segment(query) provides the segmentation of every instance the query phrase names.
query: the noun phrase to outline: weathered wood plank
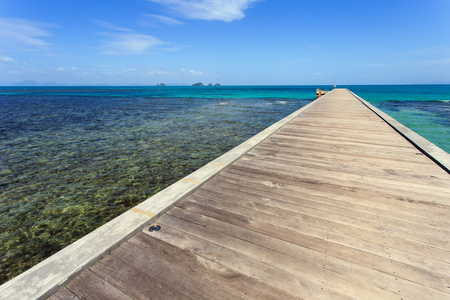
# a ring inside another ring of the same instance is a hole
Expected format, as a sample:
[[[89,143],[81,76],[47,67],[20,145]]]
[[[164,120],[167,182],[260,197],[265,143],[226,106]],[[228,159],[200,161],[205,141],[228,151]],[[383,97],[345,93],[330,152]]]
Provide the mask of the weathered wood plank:
[[[135,299],[190,299],[190,298],[177,291],[177,287],[171,286],[159,280],[157,274],[151,276],[125,263],[113,255],[109,255],[90,268],[93,273],[102,278],[117,288]]]
[[[211,260],[213,260],[247,276],[255,278],[259,281],[263,281],[277,289],[283,290],[293,296],[303,299],[357,299],[345,294],[345,291],[338,291],[331,289],[326,281],[317,283],[310,281],[307,270],[298,269],[294,266],[288,271],[277,267],[263,260],[264,249],[261,248],[262,252],[255,253],[250,256],[248,251],[243,252],[237,245],[244,243],[238,239],[212,231],[197,225],[166,214],[158,220],[165,228],[163,233],[157,237],[169,243],[173,243],[178,247],[182,247]]]
[[[385,205],[390,205],[399,209],[408,209],[405,213],[409,213],[409,210],[414,214],[436,218],[442,220],[448,220],[448,210],[444,207],[439,207],[435,205],[429,205],[429,202],[413,197],[395,194],[382,193],[360,186],[344,187],[338,184],[315,180],[308,177],[296,178],[286,176],[276,178],[263,172],[256,173],[256,172],[249,173],[243,168],[234,166],[227,169],[227,172],[222,173],[223,177],[233,173],[233,177],[239,176],[241,180],[261,182],[263,179],[263,184],[272,187],[280,192],[284,192],[286,185],[290,187],[291,191],[320,196],[347,201],[354,201],[357,203],[362,203],[366,201],[370,201],[374,207]],[[431,200],[429,198],[424,200]]]
[[[240,201],[236,204],[245,206],[250,201],[257,201],[263,204],[269,204],[296,212],[302,212],[303,207],[305,207],[357,218],[370,219],[379,222],[381,217],[384,223],[385,220],[401,224],[398,221],[406,222],[407,225],[411,224],[419,227],[426,226],[435,229],[443,230],[445,232],[449,230],[450,226],[450,220],[441,221],[428,218],[421,216],[407,215],[400,212],[396,212],[391,209],[386,209],[374,208],[369,205],[365,206],[358,203],[353,203],[339,200],[316,196],[312,197],[308,195],[297,193],[280,193],[272,188],[261,184],[243,185],[238,180],[230,184],[228,178],[221,176],[209,185],[198,191],[196,195],[211,197],[218,197],[221,199],[229,200],[227,196],[232,195]]]
[[[311,151],[317,150],[321,150],[325,149],[334,153],[344,153],[352,155],[358,157],[365,157],[367,156],[375,158],[389,158],[394,161],[403,162],[415,162],[419,163],[428,164],[427,157],[423,158],[414,154],[421,151],[410,148],[411,152],[407,153],[403,151],[389,151],[393,149],[385,149],[385,151],[381,151],[377,149],[370,148],[368,144],[366,147],[360,146],[340,144],[332,144],[320,143],[309,141],[304,141],[301,143],[297,143],[295,144],[288,140],[274,137],[276,138],[270,139],[270,143],[278,146],[285,147],[293,148],[298,147],[306,148]]]
[[[363,143],[369,145],[388,145],[388,147],[398,147],[403,148],[412,146],[409,142],[403,139],[392,139],[392,137],[385,134],[379,134],[375,132],[369,135],[359,135],[357,139],[355,139],[355,135],[359,132],[356,130],[353,131],[349,130],[344,131],[331,128],[324,129],[304,128],[305,127],[300,128],[289,126],[290,127],[285,127],[276,132],[273,136],[274,138],[296,137],[306,139],[323,140],[337,142],[344,142]]]
[[[272,146],[270,149],[258,147],[246,155],[248,157],[260,157],[285,161],[296,163],[300,163],[306,166],[314,166],[326,169],[344,171],[354,174],[359,174],[361,175],[369,173],[373,175],[400,181],[409,181],[416,182],[431,181],[435,184],[446,187],[448,174],[444,172],[436,174],[436,167],[428,171],[422,169],[420,174],[417,173],[417,165],[410,167],[404,164],[398,165],[393,168],[392,164],[387,163],[383,164],[379,162],[371,162],[367,160],[358,159],[349,156],[337,157],[331,153],[321,152],[319,157],[318,152],[294,151],[289,151],[285,148],[274,149]]]
[[[63,287],[60,289],[54,294],[50,297],[46,299],[50,300],[77,300],[81,299],[74,294],[68,289],[65,287]]]
[[[340,214],[330,214],[330,211],[318,209],[317,207],[310,208],[304,205],[301,209],[303,214],[307,214],[311,216],[326,218],[329,221],[334,221],[341,224],[346,224],[352,226],[356,226],[374,232],[382,233],[396,238],[400,236],[407,240],[415,241],[421,243],[429,243],[435,247],[446,249],[448,248],[448,242],[449,232],[446,224],[440,228],[433,224],[434,226],[425,226],[411,222],[407,222],[401,221],[391,218],[390,219],[381,217],[379,215],[365,214],[366,217],[360,216],[364,213],[349,210]],[[256,193],[256,188],[247,188],[249,193]],[[264,195],[265,191],[259,194]],[[329,208],[333,211],[333,206]],[[272,195],[273,197],[277,197],[277,195]]]
[[[317,135],[315,136],[303,137],[292,134],[287,135],[282,133],[277,132],[273,137],[284,142],[287,142],[293,146],[297,145],[306,144],[315,144],[322,145],[328,147],[345,147],[352,148],[350,147],[365,149],[376,152],[383,151],[389,151],[390,154],[399,155],[410,154],[411,152],[415,152],[411,145],[405,144],[398,145],[390,142],[382,144],[383,143],[374,143],[372,140],[368,141],[363,141],[356,136],[356,135],[346,140],[341,139],[337,140],[322,137]],[[400,141],[404,141],[401,138]],[[329,131],[332,129],[330,127]]]
[[[218,217],[220,213],[224,214],[227,212],[233,214],[233,220],[238,212],[241,216],[253,221],[256,220],[271,220],[263,227],[270,227],[275,226],[292,229],[296,231],[296,235],[301,237],[302,241],[306,241],[310,238],[308,233],[303,234],[302,223],[303,218],[299,220],[287,214],[281,217],[274,217],[268,214],[221,202],[216,201],[209,199],[204,199],[196,198],[182,204],[182,208],[194,210],[199,209],[201,214],[207,215],[206,211],[211,211],[216,213],[213,217]],[[428,284],[438,284],[442,289],[443,285],[446,291],[445,280],[450,281],[450,275],[445,275],[449,269],[448,264],[436,263],[428,259],[428,269],[425,265],[425,269],[416,268],[416,266],[407,266],[408,271],[403,272],[405,276],[409,276],[414,272],[420,275],[424,273],[429,273],[429,277],[433,279]],[[408,264],[402,263],[397,263],[390,257],[383,257],[378,255],[374,256],[364,250],[361,256],[365,259],[376,261],[380,263],[390,261],[390,264],[386,263],[384,264],[390,268],[397,267],[397,274],[402,274],[402,268]],[[355,248],[347,249],[340,244],[332,244],[336,249],[336,253],[347,252],[347,256]],[[364,261],[359,261],[359,255],[361,251],[357,250],[355,256],[358,256],[356,262],[363,265],[367,263]],[[354,230],[352,235],[358,237],[357,231]],[[371,267],[376,269],[381,266],[377,265]],[[319,243],[321,239],[312,238]],[[387,270],[382,269],[379,271],[387,272]],[[332,253],[329,248],[328,253]]]
[[[81,274],[67,285],[67,288],[71,290],[75,294],[82,299],[86,299],[111,300],[109,299],[131,300],[132,298],[120,291],[116,288],[94,274],[88,270]]]
[[[113,252],[113,256],[130,266],[152,277],[157,278],[157,280],[164,283],[172,287],[176,287],[176,291],[191,299],[232,299],[233,297],[216,286],[210,286],[204,283],[199,277],[187,272],[175,265],[159,258],[129,243],[126,243]]]
[[[448,189],[443,185],[430,181],[426,184],[401,181],[396,181],[389,179],[371,176],[371,174],[358,175],[347,172],[328,170],[320,168],[316,168],[299,164],[292,162],[288,165],[279,161],[261,158],[256,162],[247,156],[243,158],[232,167],[242,167],[247,169],[249,173],[256,172],[260,173],[270,169],[271,171],[269,174],[276,178],[285,176],[305,178],[305,177],[326,182],[333,182],[345,186],[363,186],[377,192],[385,192],[412,197],[416,197],[419,199],[430,199],[432,196],[432,201],[427,202],[446,206],[450,208],[450,204],[447,198]]]
[[[364,232],[359,232],[355,230],[344,233],[336,232],[311,225],[305,222],[300,225],[292,228],[290,223],[286,226],[279,218],[288,219],[290,214],[278,208],[280,207],[259,203],[253,199],[248,199],[248,205],[244,205],[240,200],[240,206],[246,209],[255,210],[263,214],[254,214],[250,213],[251,216],[256,218],[262,222],[267,223],[262,227],[281,227],[296,231],[302,234],[340,244],[341,245],[354,248],[364,252],[367,252],[404,263],[414,265],[419,262],[420,266],[437,273],[448,274],[450,273],[449,255],[444,252],[445,257],[436,257],[424,252],[421,245],[409,243],[409,248],[404,247],[405,250],[398,249],[398,243],[390,243],[386,240],[369,239],[370,236],[364,236]],[[212,199],[223,201],[229,203],[233,203],[228,197],[218,197],[214,195]],[[243,210],[244,216],[248,216],[247,210]],[[207,215],[213,217],[218,217],[209,213]],[[208,204],[214,202],[207,200]],[[244,226],[241,223],[236,225]],[[238,207],[238,211],[243,209]]]
[[[431,288],[404,279],[396,274],[383,272],[366,266],[333,256],[333,242],[329,240],[317,239],[312,239],[305,235],[301,235],[290,229],[285,229],[273,224],[262,222],[256,219],[245,219],[244,223],[242,216],[228,213],[222,210],[208,208],[203,210],[201,204],[188,207],[189,211],[173,209],[170,214],[202,226],[211,229],[243,239],[252,243],[288,256],[308,263],[302,264],[301,268],[309,271],[308,274],[312,274],[310,269],[316,267],[334,272],[333,278],[342,284],[341,278],[351,286],[357,286],[368,283],[373,287],[377,287],[403,296],[421,294],[432,295],[441,299],[447,298],[443,293],[435,291]],[[301,262],[290,260],[292,264],[301,264]],[[319,280],[327,280],[327,276],[322,279],[319,271]],[[367,293],[367,286],[363,289]],[[317,243],[322,244],[321,248]],[[401,289],[401,294],[397,291]],[[353,249],[349,248],[347,252]],[[308,264],[313,264],[313,267]]]
[[[367,239],[363,239],[359,233],[359,228],[350,228],[351,235],[347,235],[343,233],[338,234],[320,225],[320,220],[316,219],[315,226],[311,226],[308,222],[302,222],[303,218],[308,221],[311,217],[306,216],[299,213],[293,213],[288,210],[284,210],[274,206],[264,205],[255,205],[252,198],[248,200],[253,202],[249,206],[252,208],[247,208],[242,205],[236,205],[224,197],[218,202],[217,198],[207,198],[196,195],[190,202],[184,203],[182,207],[189,210],[191,204],[196,209],[210,210],[215,212],[219,209],[224,212],[232,213],[234,218],[236,213],[242,214],[242,216],[267,223],[266,226],[276,226],[290,229],[302,234],[330,239],[330,235],[335,237],[337,242],[354,248],[358,248],[362,251],[368,251],[386,258],[394,259],[398,256],[398,260],[408,264],[415,264],[418,260],[426,268],[434,272],[446,274],[450,274],[450,266],[449,261],[445,259],[450,255],[439,259],[432,257],[428,259],[423,253],[414,254],[410,251],[400,251],[395,248],[396,244],[381,243],[372,245],[373,241]],[[261,209],[255,209],[256,206]],[[323,220],[329,223],[329,220]],[[300,215],[302,219],[298,219]]]
[[[349,176],[349,180],[352,179],[368,178],[371,182],[375,182],[380,184],[387,183],[400,189],[406,186],[418,189],[423,191],[430,190],[432,191],[436,190],[444,193],[448,191],[448,180],[441,179],[434,177],[429,177],[427,178],[423,176],[419,178],[415,176],[407,176],[406,174],[402,174],[402,176],[396,176],[391,172],[387,172],[383,169],[375,169],[353,166],[349,164],[344,167],[340,164],[324,163],[312,161],[309,163],[297,160],[292,157],[288,159],[280,156],[274,157],[258,155],[258,159],[261,167],[273,165],[277,167],[278,166],[287,171],[293,171],[322,175],[325,171],[328,176],[337,175],[338,177]],[[252,152],[241,159],[242,162],[251,161],[255,161]],[[282,167],[288,165],[288,167]]]
[[[239,298],[250,299],[297,299],[281,290],[274,288],[264,282],[256,280],[254,277],[250,277],[197,254],[195,252],[186,250],[158,239],[160,234],[140,233],[128,242],[144,250],[181,268],[190,274],[194,274],[212,286],[216,286],[226,291],[229,295],[235,299]],[[167,230],[164,226],[163,230]]]
[[[439,176],[438,178],[445,179],[448,174],[443,170],[430,163],[425,159],[422,161],[399,160],[392,157],[369,156],[367,153],[363,153],[357,156],[350,153],[330,151],[325,148],[315,147],[317,148],[306,147],[303,145],[298,145],[295,147],[289,147],[277,145],[273,145],[266,143],[268,144],[261,144],[256,150],[262,150],[271,151],[276,154],[286,154],[293,157],[302,156],[312,157],[318,159],[337,159],[332,162],[335,163],[343,163],[347,162],[354,163],[358,163],[362,165],[378,169],[399,170],[407,169],[414,172],[418,175],[424,174],[428,174],[431,176]],[[250,153],[250,154],[254,154],[255,150]],[[422,171],[417,172],[418,168]]]

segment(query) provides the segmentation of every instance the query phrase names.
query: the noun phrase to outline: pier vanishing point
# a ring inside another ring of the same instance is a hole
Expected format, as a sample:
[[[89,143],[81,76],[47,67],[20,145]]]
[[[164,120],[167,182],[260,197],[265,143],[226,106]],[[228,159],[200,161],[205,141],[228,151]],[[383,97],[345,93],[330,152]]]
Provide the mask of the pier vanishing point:
[[[334,89],[230,151],[15,278],[0,286],[0,299],[300,299],[450,299],[450,155],[346,89]]]

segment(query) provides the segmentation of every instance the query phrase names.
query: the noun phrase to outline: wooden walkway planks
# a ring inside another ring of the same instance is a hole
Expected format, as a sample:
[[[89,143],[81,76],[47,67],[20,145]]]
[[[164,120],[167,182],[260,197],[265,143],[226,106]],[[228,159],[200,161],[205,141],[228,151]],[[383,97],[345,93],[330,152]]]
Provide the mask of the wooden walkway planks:
[[[347,91],[335,89],[211,180],[156,221],[162,228],[156,232],[142,231],[58,291],[50,299],[218,299],[450,299],[450,175],[420,152],[356,98]]]

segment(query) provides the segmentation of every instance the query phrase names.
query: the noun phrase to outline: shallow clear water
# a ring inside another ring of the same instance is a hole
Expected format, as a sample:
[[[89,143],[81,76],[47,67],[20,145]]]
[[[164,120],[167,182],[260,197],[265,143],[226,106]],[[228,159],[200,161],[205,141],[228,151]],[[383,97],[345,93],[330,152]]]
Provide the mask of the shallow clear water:
[[[315,86],[238,86],[234,87],[84,87],[32,88],[0,87],[0,282],[6,281],[188,174],[272,124],[315,99]],[[450,151],[449,129],[450,125],[449,106],[450,86],[355,86],[350,89],[446,150]]]

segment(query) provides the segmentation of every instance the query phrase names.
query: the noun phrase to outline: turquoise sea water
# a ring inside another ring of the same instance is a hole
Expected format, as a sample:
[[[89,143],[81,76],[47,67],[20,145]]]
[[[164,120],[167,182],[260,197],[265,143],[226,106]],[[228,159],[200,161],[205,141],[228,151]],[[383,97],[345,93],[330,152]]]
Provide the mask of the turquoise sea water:
[[[316,86],[229,86],[223,87],[20,87],[0,87],[0,283],[13,277],[188,174],[314,99]],[[450,152],[450,85],[437,86],[350,86],[351,90],[447,151]],[[329,90],[332,86],[319,86]]]

